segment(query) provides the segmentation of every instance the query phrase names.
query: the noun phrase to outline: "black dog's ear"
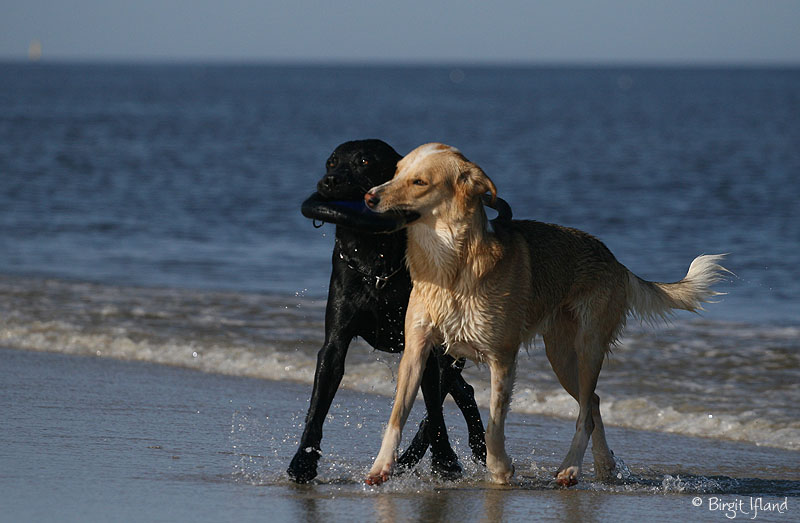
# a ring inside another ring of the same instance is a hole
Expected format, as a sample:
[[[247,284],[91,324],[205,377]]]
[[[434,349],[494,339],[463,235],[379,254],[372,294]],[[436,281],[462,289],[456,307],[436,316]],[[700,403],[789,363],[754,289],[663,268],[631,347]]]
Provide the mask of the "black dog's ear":
[[[497,191],[496,187],[492,181],[484,172],[481,168],[474,164],[468,163],[460,173],[458,177],[458,185],[462,187],[468,197],[474,197],[488,192],[491,193],[491,202],[493,205],[497,197]]]

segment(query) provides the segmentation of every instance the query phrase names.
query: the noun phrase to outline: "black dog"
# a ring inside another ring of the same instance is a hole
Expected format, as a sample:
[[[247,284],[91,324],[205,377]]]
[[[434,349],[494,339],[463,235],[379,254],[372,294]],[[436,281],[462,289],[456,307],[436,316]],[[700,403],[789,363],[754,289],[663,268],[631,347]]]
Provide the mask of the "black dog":
[[[325,341],[319,352],[311,400],[299,447],[287,471],[292,480],[300,483],[309,481],[317,476],[317,463],[321,455],[322,426],[343,376],[346,353],[353,338],[359,335],[377,350],[395,353],[402,350],[404,340],[403,325],[411,287],[409,274],[405,266],[406,233],[404,229],[386,234],[374,234],[337,224],[332,261],[332,269],[325,319]],[[483,424],[475,401],[473,389],[461,376],[464,361],[456,362],[441,353],[429,358],[423,375],[422,388],[427,414],[410,446],[398,460],[398,467],[409,468],[416,464],[431,444],[433,471],[445,477],[456,477],[462,470],[449,442],[442,414],[443,397],[449,392],[463,413],[468,426],[470,446],[475,460],[484,463],[486,455]],[[367,190],[392,178],[401,155],[380,139],[347,142],[338,146],[327,160],[326,173],[317,185],[318,196],[328,200],[361,201]],[[500,201],[498,219],[510,219],[511,212],[506,203]]]

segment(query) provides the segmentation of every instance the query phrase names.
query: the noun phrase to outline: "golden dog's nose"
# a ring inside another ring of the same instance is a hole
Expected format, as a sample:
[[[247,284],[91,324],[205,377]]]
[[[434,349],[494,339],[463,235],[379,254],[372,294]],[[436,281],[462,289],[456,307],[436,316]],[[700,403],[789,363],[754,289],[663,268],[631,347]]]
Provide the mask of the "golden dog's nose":
[[[380,202],[380,198],[372,192],[369,192],[364,195],[365,204],[371,209],[375,208]]]

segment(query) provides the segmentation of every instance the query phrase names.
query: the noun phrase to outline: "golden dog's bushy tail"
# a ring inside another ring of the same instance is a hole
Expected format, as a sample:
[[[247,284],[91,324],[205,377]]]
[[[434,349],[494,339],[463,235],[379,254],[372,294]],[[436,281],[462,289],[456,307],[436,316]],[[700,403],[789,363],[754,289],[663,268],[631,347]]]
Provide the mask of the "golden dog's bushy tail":
[[[659,320],[669,320],[675,309],[685,310],[695,312],[699,310],[703,310],[702,303],[712,302],[713,297],[724,294],[713,290],[711,286],[723,279],[724,273],[733,274],[718,263],[726,256],[722,255],[701,255],[693,260],[686,275],[682,280],[672,283],[649,282],[640,278],[631,272],[628,273],[627,297],[627,303],[629,311],[632,315],[647,323],[653,323]]]

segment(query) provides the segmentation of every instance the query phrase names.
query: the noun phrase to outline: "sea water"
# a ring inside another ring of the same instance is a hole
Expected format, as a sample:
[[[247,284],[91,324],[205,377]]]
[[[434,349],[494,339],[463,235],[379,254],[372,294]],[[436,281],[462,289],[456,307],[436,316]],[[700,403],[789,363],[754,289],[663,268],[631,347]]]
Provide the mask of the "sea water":
[[[728,253],[725,264],[734,274],[717,288],[725,293],[701,315],[679,314],[669,326],[642,326],[632,321],[606,363],[597,388],[607,424],[800,450],[800,210],[800,69],[422,67],[20,64],[4,63],[0,73],[0,346],[23,350],[54,351],[183,366],[211,372],[311,383],[321,342],[334,227],[315,228],[299,212],[300,203],[312,192],[332,148],[347,139],[382,138],[403,154],[425,141],[453,144],[485,169],[517,216],[585,229],[605,242],[621,262],[644,279],[678,281],[697,254]],[[521,353],[513,409],[518,412],[575,418],[578,406],[558,385],[537,339],[530,351]],[[398,357],[376,352],[360,341],[349,351],[345,387],[391,396]],[[488,402],[488,370],[469,364],[465,372],[483,406]]]

